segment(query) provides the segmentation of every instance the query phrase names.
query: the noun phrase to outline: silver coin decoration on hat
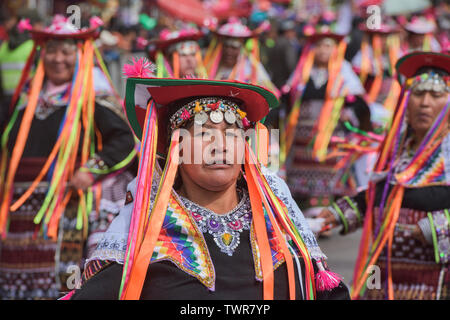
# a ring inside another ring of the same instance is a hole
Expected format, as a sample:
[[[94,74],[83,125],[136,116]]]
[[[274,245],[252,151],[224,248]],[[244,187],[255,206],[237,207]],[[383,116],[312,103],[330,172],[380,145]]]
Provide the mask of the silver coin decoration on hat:
[[[411,78],[406,81],[406,85],[414,91],[424,91],[445,92],[450,92],[449,83],[449,76],[442,76],[432,71],[431,72],[416,76]]]
[[[228,110],[226,111],[225,111],[224,115],[225,121],[229,124],[234,124],[236,121],[236,117],[235,113],[231,112],[233,111]]]
[[[179,128],[193,117],[195,125],[203,125],[210,119],[213,123],[218,124],[225,120],[229,124],[235,124],[240,128],[246,128],[250,126],[250,122],[246,118],[246,113],[240,109],[236,103],[216,97],[210,97],[208,98],[201,98],[193,101],[180,108],[170,119],[171,129]]]
[[[195,114],[194,121],[196,125],[203,125],[207,122],[208,118],[208,115],[203,111],[200,112]]]
[[[210,112],[210,119],[212,122],[217,124],[222,122],[224,120],[224,116],[221,110],[215,110]]]

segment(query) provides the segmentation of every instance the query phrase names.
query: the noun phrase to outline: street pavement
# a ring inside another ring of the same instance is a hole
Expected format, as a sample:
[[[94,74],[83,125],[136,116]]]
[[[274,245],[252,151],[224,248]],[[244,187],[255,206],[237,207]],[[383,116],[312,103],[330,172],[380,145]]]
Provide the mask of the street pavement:
[[[331,271],[335,272],[344,277],[343,281],[349,288],[353,277],[353,269],[357,257],[361,233],[361,228],[356,232],[343,236],[339,234],[339,227],[331,231],[331,236],[327,238],[323,237],[318,238],[318,242],[321,249],[328,258],[327,263]]]

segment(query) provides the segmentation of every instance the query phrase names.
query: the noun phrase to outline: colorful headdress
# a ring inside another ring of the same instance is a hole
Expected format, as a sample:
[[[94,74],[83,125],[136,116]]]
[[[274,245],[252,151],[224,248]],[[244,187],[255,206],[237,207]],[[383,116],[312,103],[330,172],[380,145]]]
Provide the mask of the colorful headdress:
[[[66,183],[74,174],[79,147],[81,151],[81,166],[85,165],[90,158],[94,156],[95,146],[101,149],[101,136],[96,135],[97,131],[94,121],[95,94],[93,69],[95,59],[110,83],[110,88],[114,88],[99,52],[94,45],[94,39],[98,34],[98,28],[101,24],[97,17],[92,19],[90,28],[78,30],[64,18],[57,16],[53,21],[51,26],[43,30],[30,30],[35,43],[22,74],[11,103],[11,118],[2,137],[2,156],[0,168],[0,193],[1,197],[0,222],[0,232],[4,238],[7,232],[8,212],[17,210],[28,198],[50,170],[52,173],[47,194],[41,207],[34,220],[35,224],[41,224],[45,236],[56,238],[61,215],[73,191],[66,189]],[[8,155],[7,144],[9,134],[20,110],[16,105],[20,94],[24,88],[31,70],[38,47],[45,50],[46,42],[52,39],[73,39],[82,40],[77,43],[77,59],[73,78],[70,86],[68,104],[58,138],[48,158],[41,171],[27,191],[12,206],[12,189],[16,172],[24,150],[29,132],[38,102],[45,75],[42,54],[34,74],[28,94],[28,103],[26,107],[12,154]],[[90,187],[87,192],[77,191],[79,196],[79,205],[77,225],[77,229],[84,229],[85,237],[87,233],[87,219],[93,203],[93,191]],[[114,170],[121,169],[132,160],[133,153],[123,162],[115,166]],[[83,141],[78,144],[82,127],[85,133]],[[119,95],[115,93],[118,102],[122,101]]]
[[[30,24],[26,20],[19,22],[19,27],[24,30],[29,30],[33,40],[40,43],[45,42],[51,39],[63,39],[86,40],[92,38],[96,39],[99,35],[99,29],[103,24],[102,20],[97,17],[92,17],[90,20],[90,27],[79,28],[72,23],[69,19],[61,15],[55,15],[50,25],[42,30],[38,29],[32,29]]]
[[[224,46],[231,46],[241,50],[240,54],[236,63],[228,77],[229,80],[236,80],[264,86],[279,96],[278,90],[271,82],[260,62],[260,46],[258,40],[258,36],[270,28],[270,23],[267,21],[262,22],[256,29],[251,30],[236,18],[230,18],[228,22],[219,28],[215,28],[211,30],[214,35],[206,51],[204,58],[204,62],[209,78],[215,79],[219,70]]]
[[[242,39],[249,38],[255,36],[254,32],[251,30],[238,19],[234,18],[230,18],[227,23],[226,23],[219,27],[220,28],[216,31],[215,31],[217,35],[224,37],[238,38]]]
[[[444,171],[448,162],[448,155],[442,149],[443,140],[448,138],[448,120],[450,116],[450,99],[437,117],[418,148],[410,162],[401,172],[394,171],[394,164],[403,150],[406,142],[406,110],[412,87],[412,82],[405,81],[402,90],[394,115],[391,127],[380,149],[379,156],[374,168],[374,173],[386,173],[387,177],[379,205],[379,214],[377,220],[374,215],[376,182],[371,180],[367,193],[367,207],[362,238],[354,273],[352,298],[359,298],[364,290],[368,274],[367,267],[375,263],[383,249],[387,246],[387,259],[390,264],[391,246],[395,225],[398,219],[405,187],[423,187],[433,185],[450,185]],[[427,52],[415,52],[402,57],[396,64],[397,73],[409,79],[423,67],[435,68],[448,71],[450,64],[450,55]],[[387,282],[388,286],[388,298],[393,299],[394,295],[391,270],[388,264]],[[395,184],[390,192],[388,192],[388,184],[394,180]]]
[[[409,22],[404,25],[404,29],[409,32],[411,33],[418,34],[427,34],[432,33],[434,32],[436,28],[436,24],[432,21],[424,17],[413,17],[410,22]]]
[[[273,278],[272,257],[265,227],[265,219],[270,218],[270,223],[276,227],[278,239],[285,239],[280,232],[281,228],[290,236],[304,260],[306,268],[305,281],[307,285],[307,298],[313,298],[315,288],[312,261],[298,231],[287,216],[280,201],[271,190],[260,170],[260,162],[265,162],[263,153],[267,151],[268,142],[263,125],[258,122],[268,113],[270,107],[276,107],[279,101],[271,92],[261,87],[235,81],[226,81],[199,79],[176,79],[144,78],[136,76],[128,78],[126,88],[126,103],[127,116],[131,126],[141,142],[140,160],[137,179],[138,186],[133,208],[120,294],[120,299],[139,299],[150,261],[166,212],[178,165],[180,127],[193,117],[193,113],[209,112],[209,118],[213,117],[212,113],[219,111],[224,117],[218,115],[217,121],[221,119],[232,122],[231,118],[226,120],[226,113],[231,111],[236,118],[248,119],[256,125],[256,156],[246,143],[245,176],[248,186],[258,244],[261,254],[264,283],[264,299],[273,299]],[[162,152],[167,161],[162,174],[156,198],[151,211],[149,201],[157,151]],[[295,297],[292,257],[285,241],[279,240],[288,268],[291,298]],[[168,105],[178,108],[170,119],[168,111]],[[176,105],[192,97],[191,103]],[[170,139],[160,136],[170,134]]]
[[[339,42],[345,38],[345,34],[340,34],[334,31],[331,25],[318,25],[314,26],[310,25],[306,25],[303,30],[303,33],[306,38],[308,42],[314,43],[321,40],[326,38],[330,38],[336,41],[337,42]]]
[[[187,27],[187,28],[175,31],[171,31],[167,29],[165,29],[160,32],[159,39],[152,42],[155,45],[157,49],[171,51],[175,48],[170,48],[175,44],[176,44],[188,41],[196,41],[203,37],[203,33],[197,29],[193,27]]]
[[[220,123],[225,120],[229,124],[236,124],[239,128],[244,129],[250,128],[250,123],[246,117],[246,113],[240,109],[238,105],[235,103],[226,99],[216,98],[210,97],[212,98],[201,98],[193,101],[179,109],[169,120],[171,129],[173,130],[182,126],[189,121],[193,119],[196,125],[203,125],[210,119],[211,122],[216,123]]]
[[[320,16],[316,16],[311,19],[310,23],[304,26],[303,30],[303,34],[306,38],[309,43],[314,43],[323,39],[328,38],[332,39],[337,42],[339,42],[345,38],[345,35],[341,33],[337,30],[336,17],[336,13],[330,10],[323,12]]]

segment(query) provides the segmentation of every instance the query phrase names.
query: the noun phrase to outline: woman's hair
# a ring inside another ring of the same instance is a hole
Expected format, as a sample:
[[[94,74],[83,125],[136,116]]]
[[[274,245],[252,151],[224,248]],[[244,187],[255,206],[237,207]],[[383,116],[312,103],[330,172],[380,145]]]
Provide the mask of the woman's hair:
[[[444,70],[438,67],[430,66],[422,66],[424,67],[420,67],[414,74],[414,76],[420,75],[426,73],[433,72],[439,75],[440,76],[447,76],[450,74],[445,70]]]

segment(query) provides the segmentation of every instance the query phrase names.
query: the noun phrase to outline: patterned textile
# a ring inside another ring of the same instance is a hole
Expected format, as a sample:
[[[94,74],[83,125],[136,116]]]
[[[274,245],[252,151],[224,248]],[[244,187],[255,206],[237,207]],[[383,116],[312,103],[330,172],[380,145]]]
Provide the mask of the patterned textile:
[[[354,194],[356,187],[355,179],[351,174],[346,180],[343,171],[336,171],[334,168],[339,159],[335,158],[327,160],[321,163],[312,158],[312,139],[311,134],[314,130],[315,125],[320,113],[323,104],[323,100],[310,100],[303,103],[301,107],[301,114],[297,123],[296,132],[292,146],[286,162],[288,184],[294,197],[300,197],[304,196],[311,197],[326,197],[334,195],[349,195]],[[344,137],[345,133],[342,127],[338,124],[332,136]]]
[[[429,185],[441,185],[450,184],[450,165],[449,161],[450,149],[450,134],[448,134],[443,138],[442,142],[436,145],[434,150],[423,167],[418,171],[416,175],[405,181],[404,185],[413,187]],[[408,147],[412,141],[411,139],[406,142],[406,148],[400,157],[399,162],[395,169],[395,173],[401,177],[401,172],[405,170],[412,160],[413,155],[409,152]]]
[[[438,300],[450,300],[450,272],[449,267],[442,267],[435,264],[432,265],[426,264],[404,263],[397,261],[392,261],[392,277],[395,279],[393,284],[394,296],[396,300]],[[382,279],[379,289],[366,290],[363,299],[370,300],[383,300],[386,296],[386,282],[383,276],[386,272],[386,263],[384,259],[380,258],[376,265],[380,267]]]
[[[68,277],[65,267],[77,263],[82,257],[83,246],[82,241],[82,230],[75,230],[76,220],[76,199],[71,199],[61,220],[58,241],[42,238],[38,233],[40,228],[34,224],[33,220],[43,201],[48,187],[45,183],[41,183],[32,196],[15,212],[11,212],[10,219],[9,232],[7,238],[2,241],[0,255],[0,295],[2,299],[57,299],[61,286]],[[25,191],[28,184],[17,184],[14,189],[13,199],[16,200]],[[59,263],[54,263],[57,255]]]
[[[449,290],[450,279],[449,266],[447,262],[441,263],[436,263],[435,250],[433,243],[428,244],[424,244],[413,236],[412,232],[419,222],[427,219],[428,213],[424,211],[402,208],[394,230],[391,261],[393,286],[395,299],[446,299],[450,299]],[[341,199],[336,202],[335,209],[341,211],[340,219],[344,227],[343,234],[351,232],[357,229],[361,225],[360,214],[353,209],[357,205],[349,199]],[[375,264],[380,268],[381,284],[379,288],[366,289],[362,299],[386,299],[386,264],[387,250],[385,248]],[[433,216],[443,216],[443,210],[429,213]],[[379,210],[375,207],[374,214],[374,221],[378,219]],[[448,253],[450,246],[441,245],[442,249]],[[447,235],[444,241],[449,239]],[[448,226],[446,229],[448,233]]]
[[[7,238],[2,240],[0,250],[0,299],[56,299],[61,296],[61,292],[69,291],[67,285],[71,280],[74,266],[83,269],[86,250],[95,246],[102,233],[106,230],[111,220],[117,215],[125,200],[126,184],[133,178],[129,172],[124,172],[116,176],[105,179],[102,183],[102,193],[99,205],[99,213],[94,209],[89,218],[89,229],[88,240],[83,239],[83,230],[76,230],[78,200],[75,196],[70,200],[60,221],[57,241],[43,237],[40,233],[40,226],[34,224],[33,220],[41,205],[48,189],[48,183],[42,181],[33,194],[16,212],[12,212],[10,218],[9,232]],[[31,183],[16,183],[14,187],[13,202],[23,194]],[[97,208],[95,202],[93,208]]]

